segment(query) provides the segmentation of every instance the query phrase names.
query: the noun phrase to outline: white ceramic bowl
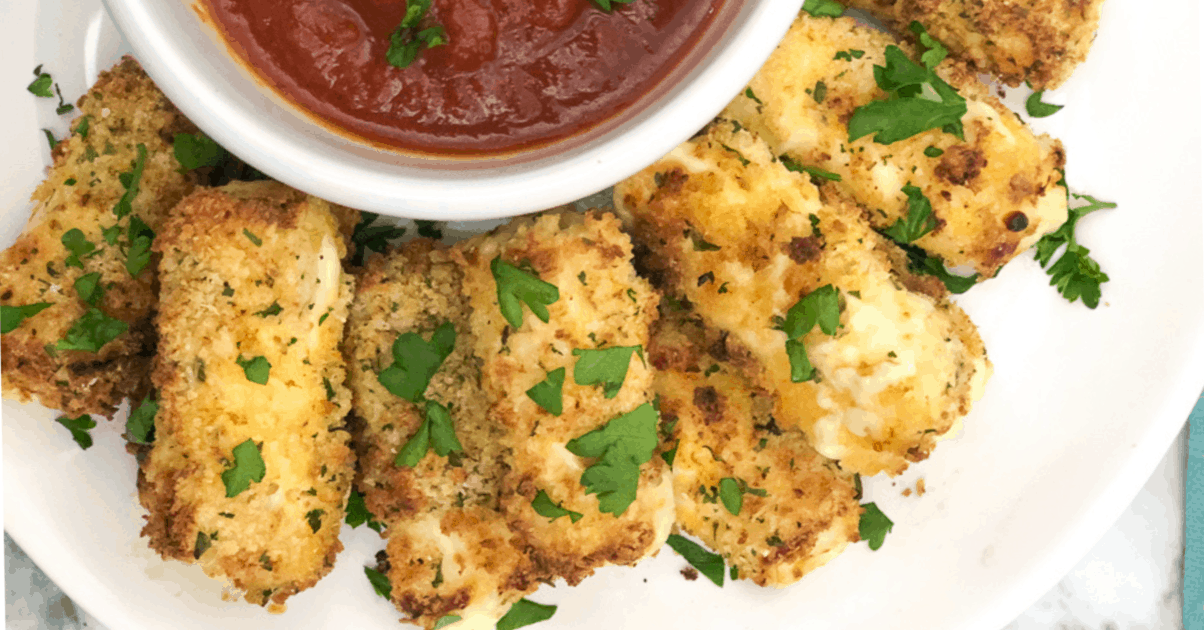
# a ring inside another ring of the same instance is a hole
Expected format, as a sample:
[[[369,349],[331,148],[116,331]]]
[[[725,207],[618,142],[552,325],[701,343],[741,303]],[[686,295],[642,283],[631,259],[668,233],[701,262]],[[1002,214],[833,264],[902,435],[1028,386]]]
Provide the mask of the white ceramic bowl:
[[[105,0],[105,4],[148,73],[184,113],[221,144],[275,179],[324,198],[364,210],[416,219],[471,220],[510,216],[548,208],[600,191],[650,164],[705,125],[741,90],[782,38],[803,0],[729,0],[709,31],[651,97],[638,101],[602,132],[584,142],[568,140],[541,151],[504,158],[482,159],[420,158],[378,150],[327,131],[304,112],[261,83],[230,52],[216,29],[201,19],[193,3],[179,0]]]

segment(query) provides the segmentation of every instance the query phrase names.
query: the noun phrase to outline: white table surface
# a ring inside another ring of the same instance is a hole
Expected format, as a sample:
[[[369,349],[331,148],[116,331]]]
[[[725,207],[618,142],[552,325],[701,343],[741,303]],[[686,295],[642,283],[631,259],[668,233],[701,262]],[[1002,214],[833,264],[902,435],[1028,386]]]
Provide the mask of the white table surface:
[[[1187,435],[1186,427],[1143,489],[1123,515],[1090,552],[1059,584],[1003,630],[1176,630],[1182,627],[1181,619],[1185,501],[1184,493]],[[6,630],[75,630],[83,628],[106,630],[105,626],[76,605],[5,535]]]

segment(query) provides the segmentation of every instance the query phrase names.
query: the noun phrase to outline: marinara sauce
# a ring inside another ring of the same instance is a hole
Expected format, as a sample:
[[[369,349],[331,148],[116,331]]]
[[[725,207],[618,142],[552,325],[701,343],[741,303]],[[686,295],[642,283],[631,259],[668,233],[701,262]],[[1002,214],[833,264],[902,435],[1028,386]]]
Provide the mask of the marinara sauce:
[[[415,62],[401,70],[385,60],[391,34],[405,15],[406,0],[207,0],[211,15],[234,49],[268,82],[290,100],[336,126],[369,140],[420,153],[495,154],[538,146],[579,133],[611,117],[651,89],[676,65],[706,28],[724,0],[635,0],[628,4],[614,4],[612,13],[601,12],[591,0],[433,0],[427,19],[446,28],[447,45],[423,50]]]

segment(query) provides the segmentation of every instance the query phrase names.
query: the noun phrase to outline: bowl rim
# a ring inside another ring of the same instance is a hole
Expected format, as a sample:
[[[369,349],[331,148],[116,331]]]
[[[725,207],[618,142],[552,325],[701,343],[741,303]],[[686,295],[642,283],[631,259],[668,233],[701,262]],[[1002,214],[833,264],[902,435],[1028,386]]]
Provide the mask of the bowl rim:
[[[321,127],[278,95],[271,94],[279,111],[259,111],[238,95],[238,83],[255,81],[244,68],[242,77],[218,81],[214,71],[192,61],[193,43],[176,33],[180,8],[199,17],[197,7],[185,2],[165,9],[162,5],[180,0],[102,0],[146,71],[178,108],[212,138],[272,178],[333,202],[377,213],[408,218],[459,221],[505,218],[566,204],[602,190],[648,166],[706,125],[738,94],[773,51],[800,10],[803,0],[747,0],[714,47],[661,99],[592,141],[546,158],[513,165],[479,168],[420,168],[364,158],[365,153],[390,154],[356,144]],[[282,133],[282,114],[303,120],[315,134]],[[209,39],[217,46],[220,37],[211,24]],[[242,65],[223,50],[226,62]],[[261,93],[270,88],[253,85]]]

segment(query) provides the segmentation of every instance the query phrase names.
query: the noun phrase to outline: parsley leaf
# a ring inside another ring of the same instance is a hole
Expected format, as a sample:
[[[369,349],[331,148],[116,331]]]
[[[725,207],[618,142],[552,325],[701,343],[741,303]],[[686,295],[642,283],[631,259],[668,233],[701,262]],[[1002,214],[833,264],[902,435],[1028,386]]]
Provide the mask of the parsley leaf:
[[[845,7],[841,4],[833,0],[806,0],[803,5],[802,10],[807,12],[815,17],[841,17],[845,11]]]
[[[555,416],[560,416],[563,410],[562,391],[566,370],[562,367],[545,373],[546,379],[527,390],[526,395],[543,409]]]
[[[588,494],[598,494],[600,511],[620,516],[636,498],[640,466],[650,460],[657,444],[657,412],[651,403],[644,403],[632,411],[614,418],[605,425],[568,442],[565,448],[579,457],[596,458],[595,462],[584,471],[580,479]]]
[[[439,221],[425,220],[415,220],[418,235],[424,237],[439,240],[443,239],[443,234]]]
[[[236,363],[243,368],[245,377],[248,381],[262,385],[266,385],[269,380],[271,365],[269,361],[262,355],[253,357],[250,359],[244,359],[241,354],[236,359]]]
[[[791,307],[778,327],[787,335],[786,350],[791,366],[791,379],[796,383],[808,381],[814,378],[815,371],[807,356],[802,337],[818,325],[824,334],[834,335],[839,325],[840,306],[838,289],[829,284],[814,290],[803,297]]]
[[[675,534],[670,534],[666,542],[674,551],[685,558],[687,562],[715,584],[722,587],[724,582],[724,562],[722,556],[710,552],[696,543],[682,536]]]
[[[602,349],[573,349],[572,354],[579,357],[574,366],[574,383],[585,386],[602,384],[605,398],[614,398],[620,390],[627,373],[632,354],[637,353],[643,362],[643,354],[641,345],[634,346],[619,346]]]
[[[440,325],[433,333],[429,342],[424,340],[418,333],[408,332],[398,336],[391,347],[395,363],[378,373],[378,380],[390,393],[415,403],[420,401],[431,379],[454,349],[456,334],[454,325],[449,321]]]
[[[123,218],[132,211],[132,203],[139,193],[140,181],[144,170],[147,157],[147,149],[144,143],[138,143],[137,148],[137,157],[131,170],[120,174],[119,178],[126,190],[113,208],[113,212],[119,219]]]
[[[768,496],[768,492],[764,489],[750,488],[743,479],[727,477],[720,480],[718,487],[718,496],[727,511],[733,515],[738,515],[742,507],[744,494],[751,494],[763,497]]]
[[[885,66],[874,66],[874,74],[878,86],[889,94],[887,99],[875,101],[858,108],[849,121],[849,142],[874,133],[873,141],[884,145],[908,138],[933,128],[940,128],[958,137],[963,138],[961,118],[968,112],[965,99],[930,69],[913,63],[897,46],[887,46],[885,53]]]
[[[266,468],[260,452],[260,447],[251,439],[247,439],[232,450],[233,464],[220,475],[226,490],[226,497],[231,498],[248,489],[252,481],[259,482],[263,480],[266,472]]]
[[[54,94],[51,90],[53,80],[50,74],[41,71],[43,65],[38,65],[33,72],[37,78],[27,86],[27,90],[36,96],[43,98],[53,98]]]
[[[103,296],[104,290],[100,285],[101,272],[92,272],[94,273],[85,274],[76,279],[73,285],[80,299],[92,306],[96,306],[99,301]]]
[[[842,176],[816,167],[803,165],[784,155],[779,157],[780,161],[786,169],[792,172],[805,173],[815,178],[838,182],[842,182]]]
[[[26,318],[30,318],[51,306],[51,303],[41,302],[22,306],[12,306],[6,305],[0,306],[0,334],[6,334],[18,328]]]
[[[887,534],[893,529],[893,522],[872,502],[861,505],[865,509],[860,517],[859,526],[859,535],[861,539],[867,541],[871,550],[876,550],[881,547]]]
[[[744,97],[751,99],[759,105],[763,105],[763,103],[756,95],[753,91],[751,87],[746,87],[746,89],[743,93]]]
[[[557,610],[557,606],[539,604],[524,598],[516,602],[502,618],[496,623],[496,630],[514,630],[546,620],[552,617]]]
[[[249,240],[257,247],[262,246],[262,239],[252,232],[245,228],[243,230],[243,235]]]
[[[127,237],[130,243],[127,255],[126,267],[127,271],[132,277],[136,277],[149,262],[151,257],[151,246],[156,234],[137,215],[131,215],[127,231]]]
[[[491,263],[491,270],[497,289],[499,309],[511,328],[516,330],[521,327],[523,321],[522,310],[522,303],[526,303],[531,312],[542,321],[547,323],[550,317],[546,306],[555,303],[559,298],[559,292],[557,287],[497,257]]]
[[[432,447],[439,457],[445,457],[452,452],[462,452],[463,449],[455,434],[454,427],[449,411],[441,404],[432,400],[426,400],[424,411],[424,420],[415,433],[398,452],[393,463],[398,466],[415,467]]]
[[[364,572],[376,593],[383,598],[390,599],[392,587],[389,578],[382,573],[370,567],[364,567]]]
[[[89,132],[90,126],[91,115],[86,115],[81,118],[79,123],[74,131],[86,140]]]
[[[436,621],[435,625],[433,626],[433,630],[439,630],[445,627],[458,622],[462,620],[462,617],[458,615],[445,615]]]
[[[386,52],[386,59],[390,65],[400,69],[406,68],[416,60],[424,44],[427,49],[447,44],[446,32],[442,26],[437,25],[422,29],[417,28],[426,15],[431,5],[431,0],[407,0],[405,16],[390,36],[390,44]]]
[[[155,427],[154,421],[159,405],[148,393],[139,406],[131,411],[126,423],[126,431],[129,441],[138,444],[150,444],[153,440],[153,435]]]
[[[351,527],[354,528],[366,523],[368,527],[379,533],[381,532],[384,526],[381,522],[374,520],[373,516],[367,508],[364,499],[363,494],[356,490],[352,490],[349,497],[346,510],[345,523]]]
[[[598,8],[607,13],[610,13],[614,8],[612,3],[617,4],[625,4],[635,1],[633,0],[591,0]]]
[[[370,212],[361,212],[361,217],[352,234],[352,243],[357,247],[350,263],[356,266],[362,266],[368,252],[382,252],[386,250],[389,242],[404,236],[406,229],[392,225],[372,225],[380,216]]]
[[[174,135],[173,144],[173,155],[184,170],[193,170],[203,167],[214,167],[220,165],[227,157],[227,151],[214,140],[202,134],[179,133]]]
[[[550,497],[542,488],[531,503],[532,507],[537,514],[549,518],[550,522],[567,515],[572,523],[578,522],[583,516],[583,514],[566,509],[562,507],[563,503],[554,503]]]
[[[912,21],[908,29],[917,37],[920,47],[926,49],[921,55],[921,62],[929,69],[933,69],[948,56],[948,49],[940,42],[928,34],[924,26],[919,21]]]
[[[277,315],[283,311],[283,308],[274,300],[272,304],[266,308],[260,311],[254,313],[254,315],[262,318]]]
[[[73,439],[84,451],[93,445],[93,440],[89,433],[90,430],[96,427],[96,423],[88,414],[84,414],[76,418],[70,418],[63,416],[56,418],[56,422],[62,425],[69,430]]]
[[[1056,287],[1061,295],[1072,303],[1081,298],[1084,304],[1093,310],[1098,306],[1101,296],[1101,285],[1110,279],[1089,255],[1089,250],[1076,242],[1074,231],[1078,221],[1085,216],[1097,210],[1115,208],[1116,203],[1102,202],[1088,195],[1074,194],[1075,199],[1088,201],[1087,205],[1068,209],[1068,220],[1056,231],[1043,236],[1035,245],[1035,256],[1040,265],[1047,268],[1047,272],[1051,277],[1051,285]],[[1049,263],[1053,256],[1064,244],[1066,247],[1061,257],[1050,267]]]
[[[71,254],[65,260],[65,266],[83,269],[83,265],[82,258],[90,254],[96,250],[95,244],[88,240],[82,231],[77,228],[72,228],[63,234],[60,241]]]
[[[900,247],[908,254],[908,267],[911,272],[918,274],[931,275],[941,280],[951,294],[963,294],[977,283],[979,277],[977,273],[970,276],[962,276],[949,272],[940,258],[935,256],[929,255],[922,249],[913,245],[900,244]]]
[[[1025,105],[1026,111],[1030,117],[1037,118],[1042,118],[1050,116],[1061,110],[1065,106],[1047,103],[1042,101],[1044,90],[1033,92],[1026,100]]]
[[[96,353],[106,344],[112,341],[128,330],[128,324],[121,320],[110,317],[96,307],[90,307],[73,325],[68,331],[63,339],[58,341],[55,347],[58,350],[78,350]]]
[[[55,137],[53,133],[50,129],[44,128],[42,130],[47,140],[50,149],[53,151],[59,142]]]
[[[310,527],[313,533],[317,533],[321,527],[321,518],[325,513],[325,511],[321,509],[314,509],[306,513],[305,516],[307,523]]]
[[[913,186],[909,183],[901,189],[908,196],[908,209],[905,218],[897,219],[894,224],[882,231],[887,236],[900,243],[910,243],[930,232],[938,226],[938,220],[934,214],[930,202],[918,187]]]
[[[675,442],[675,443],[673,448],[662,452],[661,456],[670,469],[672,469],[680,443],[680,439]]]
[[[834,55],[834,60],[840,60],[851,61],[855,59],[859,59],[865,55],[864,50],[852,49],[845,51],[839,51]]]

